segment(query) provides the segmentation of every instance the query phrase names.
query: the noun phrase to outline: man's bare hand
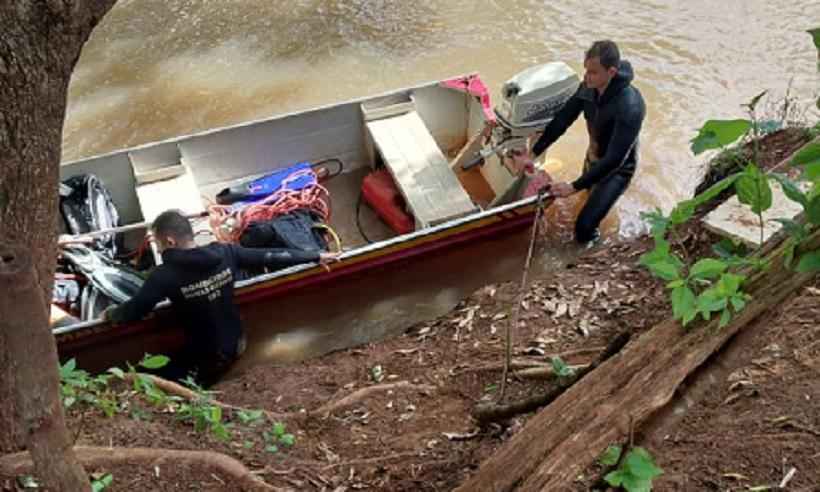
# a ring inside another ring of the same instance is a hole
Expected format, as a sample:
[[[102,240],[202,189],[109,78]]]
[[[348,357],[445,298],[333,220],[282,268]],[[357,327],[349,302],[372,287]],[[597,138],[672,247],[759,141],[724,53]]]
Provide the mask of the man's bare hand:
[[[565,182],[560,182],[552,184],[549,190],[552,195],[558,197],[565,197],[569,196],[573,194],[577,191],[572,184]]]
[[[324,252],[319,254],[319,264],[325,265],[336,262],[340,261],[341,252]]]

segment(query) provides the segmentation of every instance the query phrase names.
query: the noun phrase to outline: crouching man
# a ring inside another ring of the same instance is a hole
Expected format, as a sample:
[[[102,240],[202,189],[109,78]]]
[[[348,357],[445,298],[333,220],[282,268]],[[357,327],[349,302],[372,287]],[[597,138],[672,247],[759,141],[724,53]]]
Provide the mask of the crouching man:
[[[293,249],[266,249],[246,248],[232,244],[214,243],[200,247],[195,244],[193,230],[188,220],[178,211],[171,210],[162,213],[154,221],[151,228],[162,255],[163,263],[151,273],[137,294],[127,302],[104,311],[102,318],[121,323],[139,320],[148,314],[156,304],[166,298],[171,300],[173,313],[184,328],[185,341],[182,354],[173,358],[160,375],[168,379],[181,381],[190,375],[202,386],[207,387],[215,383],[228,370],[244,349],[244,337],[238,310],[233,301],[234,283],[240,268],[280,268],[307,262],[320,262],[324,264],[338,259],[338,253],[309,253]]]

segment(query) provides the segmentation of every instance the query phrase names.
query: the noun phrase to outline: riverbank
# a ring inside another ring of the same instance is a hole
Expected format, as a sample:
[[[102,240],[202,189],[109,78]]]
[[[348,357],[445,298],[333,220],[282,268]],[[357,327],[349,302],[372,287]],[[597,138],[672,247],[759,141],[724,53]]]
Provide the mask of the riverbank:
[[[91,446],[215,451],[233,457],[270,485],[289,490],[329,490],[442,491],[455,489],[535,414],[523,414],[502,424],[479,428],[471,416],[476,404],[499,397],[505,329],[519,300],[518,283],[508,283],[480,288],[448,315],[412,327],[402,336],[286,366],[257,366],[215,388],[217,399],[232,406],[269,411],[268,417],[228,408],[220,410],[220,423],[228,422],[229,439],[222,440],[208,423],[201,432],[181,420],[179,405],[152,405],[145,396],[125,395],[125,404],[113,417],[105,417],[97,406],[74,405],[69,412],[69,425],[79,445]],[[793,466],[796,470],[788,486],[793,490],[813,490],[820,481],[820,377],[820,307],[820,285],[816,280],[782,305],[760,317],[711,360],[703,374],[685,384],[686,412],[663,412],[635,433],[635,443],[648,449],[664,473],[656,482],[656,490],[744,490],[748,487],[779,484]],[[552,356],[577,369],[590,362],[619,334],[629,334],[633,340],[672,314],[663,283],[638,264],[639,256],[653,247],[650,237],[640,237],[591,249],[547,278],[533,281],[521,299],[519,324],[513,329],[513,361],[532,375],[509,378],[505,401],[519,400],[555,388]],[[88,471],[114,475],[110,490],[241,490],[235,480],[212,467],[158,458]],[[772,168],[806,141],[803,136],[781,132],[764,140],[763,168]],[[691,252],[707,253],[717,238],[695,221],[685,227],[680,238]],[[577,477],[576,490],[589,490],[602,472],[595,466]],[[16,490],[7,477],[3,490]],[[214,403],[201,405],[210,411]]]

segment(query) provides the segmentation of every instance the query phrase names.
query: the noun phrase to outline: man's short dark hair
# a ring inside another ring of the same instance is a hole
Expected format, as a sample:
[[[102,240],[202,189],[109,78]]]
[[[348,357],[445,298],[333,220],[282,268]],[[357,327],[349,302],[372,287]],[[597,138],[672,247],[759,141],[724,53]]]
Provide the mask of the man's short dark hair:
[[[152,225],[152,230],[156,236],[168,236],[178,240],[192,240],[194,236],[192,227],[188,219],[178,210],[167,210],[156,217]]]
[[[595,41],[585,54],[585,60],[588,60],[592,58],[598,58],[602,66],[607,69],[613,67],[618,68],[620,64],[620,54],[618,46],[613,41],[607,40],[602,40],[598,41]]]

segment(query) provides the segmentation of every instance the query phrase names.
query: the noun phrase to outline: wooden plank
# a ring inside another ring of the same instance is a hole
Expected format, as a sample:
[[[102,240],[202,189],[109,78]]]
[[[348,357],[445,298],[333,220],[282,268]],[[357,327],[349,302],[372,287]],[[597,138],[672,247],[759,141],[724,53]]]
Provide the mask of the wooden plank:
[[[368,128],[388,168],[396,181],[417,221],[419,228],[432,225],[473,212],[477,209],[459,182],[437,144],[416,112],[410,112],[403,115],[367,123]]]
[[[741,204],[735,195],[708,214],[703,220],[705,227],[719,235],[742,242],[754,248],[759,247],[761,243],[760,230],[760,222],[757,214],[753,213],[748,205]],[[783,227],[774,219],[794,219],[802,212],[802,208],[799,204],[788,199],[783,192],[780,184],[770,180],[772,192],[772,206],[767,210],[763,212],[764,225],[763,242],[767,241]]]

